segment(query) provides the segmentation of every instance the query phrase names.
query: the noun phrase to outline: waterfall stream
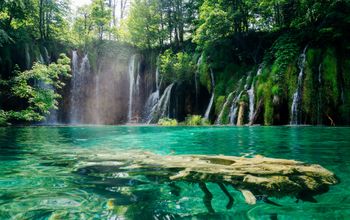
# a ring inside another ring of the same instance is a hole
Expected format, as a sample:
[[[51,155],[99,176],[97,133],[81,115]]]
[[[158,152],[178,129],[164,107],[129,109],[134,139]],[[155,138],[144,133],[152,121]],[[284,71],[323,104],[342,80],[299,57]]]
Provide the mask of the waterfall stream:
[[[198,104],[199,90],[198,75],[200,72],[200,66],[202,62],[203,57],[203,53],[202,53],[197,62],[197,71],[196,69],[194,78],[195,82],[195,107],[198,108]]]
[[[253,122],[254,113],[255,109],[255,95],[254,91],[255,87],[254,83],[254,79],[253,78],[252,83],[250,88],[247,92],[249,97],[249,124],[252,124]],[[261,75],[262,71],[262,65],[260,65],[256,74],[256,76],[257,76]]]
[[[129,79],[129,95],[128,112],[128,121],[129,123],[132,119],[133,109],[133,101],[135,82],[134,76],[135,72],[135,67],[136,55],[132,55],[131,59],[130,59],[128,71]]]
[[[225,109],[227,109],[228,105],[229,105],[233,95],[234,95],[235,92],[231,92],[228,96],[222,108],[216,121],[215,124],[218,125],[222,124],[222,117],[223,119]]]
[[[164,92],[157,103],[155,104],[151,110],[150,118],[148,121],[148,123],[154,123],[158,122],[158,120],[165,117],[169,117],[170,111],[170,102],[171,92],[174,85],[174,83],[171,83],[164,91]],[[159,90],[158,92],[158,97],[159,95]]]
[[[152,119],[152,115],[153,115],[157,104],[159,100],[160,92],[159,90],[160,88],[159,75],[159,70],[157,66],[155,77],[156,75],[156,91],[152,92],[148,98],[145,105],[145,121],[149,123],[150,123]]]
[[[291,120],[290,124],[294,124],[295,125],[300,124],[301,120],[301,113],[302,95],[302,91],[304,75],[304,69],[306,61],[306,57],[307,45],[304,49],[302,54],[300,55],[298,65],[300,71],[298,77],[298,82],[296,91],[293,96],[293,100],[291,110]]]
[[[30,69],[32,64],[31,61],[30,53],[28,44],[25,44],[25,58],[26,68],[29,69]]]
[[[211,83],[212,87],[211,85],[212,93],[211,98],[205,113],[204,117],[205,119],[209,119],[210,114],[212,107],[215,95],[215,84],[214,75],[212,69],[211,70]]]
[[[69,119],[70,123],[75,124],[83,122],[82,114],[84,110],[82,106],[82,104],[84,101],[83,92],[83,88],[86,83],[85,82],[85,78],[84,76],[90,72],[90,65],[87,53],[83,58],[79,69],[79,58],[77,52],[78,51],[73,51],[72,54],[72,68],[71,91],[70,108],[69,115]]]
[[[236,123],[237,116],[238,110],[239,105],[238,104],[237,102],[239,101],[243,92],[242,90],[234,99],[231,106],[230,111],[229,118],[230,116],[230,124],[235,125]]]

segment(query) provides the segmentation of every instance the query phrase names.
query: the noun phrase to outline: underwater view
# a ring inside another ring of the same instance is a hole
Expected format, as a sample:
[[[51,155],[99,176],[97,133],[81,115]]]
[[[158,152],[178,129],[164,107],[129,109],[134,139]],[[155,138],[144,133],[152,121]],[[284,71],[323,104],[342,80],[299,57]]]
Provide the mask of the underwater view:
[[[350,215],[350,128],[334,127],[297,127],[291,126],[277,127],[178,127],[132,126],[78,126],[44,127],[18,127],[0,128],[0,219],[347,219]],[[130,166],[120,170],[118,161],[111,162],[107,157],[95,156],[99,154],[118,155],[128,153],[131,159],[135,154],[180,155],[227,155],[250,158],[259,155],[267,157],[298,160],[310,164],[318,164],[334,173],[339,180],[338,184],[330,186],[328,191],[299,200],[293,196],[271,196],[267,200],[257,198],[256,204],[247,204],[239,190],[229,185],[225,187],[233,201],[220,189],[220,185],[213,182],[204,183],[212,195],[212,199],[208,202],[199,182],[164,180],[148,171],[135,170]]]

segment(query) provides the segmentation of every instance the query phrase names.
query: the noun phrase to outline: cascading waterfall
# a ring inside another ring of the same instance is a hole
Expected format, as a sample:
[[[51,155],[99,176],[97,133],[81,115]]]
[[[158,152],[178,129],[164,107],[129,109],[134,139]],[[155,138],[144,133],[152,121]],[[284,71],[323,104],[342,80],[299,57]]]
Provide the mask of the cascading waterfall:
[[[42,63],[40,64],[45,64],[44,58],[43,57],[41,53],[40,54],[38,60],[38,62]]]
[[[152,108],[151,113],[152,114],[150,120],[147,122],[150,123],[156,123],[159,119],[170,116],[170,102],[171,92],[174,85],[174,83],[171,83],[164,91],[164,92],[159,100],[156,105]]]
[[[253,123],[254,112],[255,108],[255,101],[254,84],[254,80],[252,80],[252,83],[250,88],[247,92],[249,97],[249,122],[250,124]],[[262,69],[261,65],[258,70],[256,75],[258,76],[261,75]]]
[[[43,47],[44,53],[44,60],[47,64],[50,63],[50,57],[48,51],[46,47]]]
[[[257,72],[257,76],[260,76],[262,74],[262,70],[263,68],[261,63],[260,65]]]
[[[140,84],[141,78],[138,70],[138,73],[136,81],[136,94],[139,95],[140,93]]]
[[[31,63],[31,59],[30,55],[29,48],[28,44],[25,44],[25,54],[26,68],[29,69],[30,69],[32,64]]]
[[[296,91],[293,96],[293,100],[291,110],[291,120],[290,124],[294,124],[295,125],[300,124],[301,116],[301,112],[302,94],[302,90],[304,74],[304,69],[306,61],[306,56],[307,46],[306,46],[303,51],[303,52],[300,56],[298,66],[300,71],[298,77],[298,82]]]
[[[196,69],[194,78],[195,82],[195,93],[196,97],[195,95],[196,101],[195,99],[196,108],[198,108],[198,104],[199,88],[198,79],[198,75],[200,71],[200,66],[202,62],[203,57],[203,53],[202,53],[197,62],[197,71]]]
[[[205,113],[204,117],[205,119],[209,119],[209,117],[213,103],[215,94],[215,84],[214,75],[212,69],[211,70],[211,77],[212,93],[211,98]]]
[[[253,82],[250,89],[247,91],[249,98],[249,122],[252,122],[254,113],[254,104],[255,100],[254,87],[254,82]]]
[[[132,55],[131,59],[130,59],[128,72],[129,76],[129,95],[128,112],[128,121],[129,123],[132,119],[133,107],[133,101],[135,82],[134,76],[135,72],[135,69],[136,55]]]
[[[77,52],[78,51],[73,51],[72,54],[72,71],[73,73],[71,81],[72,84],[71,87],[70,112],[69,113],[70,123],[74,124],[82,122],[83,108],[82,104],[84,101],[83,93],[82,90],[85,83],[84,82],[84,75],[89,73],[90,69],[90,65],[89,60],[87,54],[85,55],[79,68],[79,58]]]
[[[145,105],[145,121],[149,123],[150,123],[155,112],[157,103],[158,103],[160,94],[160,88],[162,80],[160,82],[159,79],[159,70],[157,66],[156,73],[156,91],[152,92],[148,98]]]
[[[234,99],[231,106],[230,111],[229,118],[230,116],[230,124],[235,125],[236,125],[237,114],[238,112],[238,106],[239,108],[238,102],[240,99],[243,92],[242,90]]]
[[[220,125],[222,123],[222,119],[224,114],[225,109],[227,109],[228,105],[229,105],[233,95],[234,95],[235,92],[231,92],[228,96],[228,97],[225,102],[221,110],[217,119],[215,123],[216,125]]]

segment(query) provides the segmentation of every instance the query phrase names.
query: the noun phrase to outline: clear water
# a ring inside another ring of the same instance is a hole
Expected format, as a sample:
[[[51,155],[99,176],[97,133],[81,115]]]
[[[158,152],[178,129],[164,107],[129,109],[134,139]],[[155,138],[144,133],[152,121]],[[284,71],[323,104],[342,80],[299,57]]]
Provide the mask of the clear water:
[[[350,128],[302,127],[145,127],[110,126],[82,127],[44,127],[0,128],[0,219],[181,219],[346,219],[350,219]],[[319,164],[336,173],[341,181],[338,185],[332,186],[327,193],[316,196],[317,203],[305,202],[288,197],[270,199],[283,206],[279,207],[262,202],[252,205],[246,204],[241,194],[231,187],[226,187],[235,199],[232,209],[226,210],[228,199],[216,184],[206,184],[214,196],[212,203],[215,213],[209,213],[203,202],[203,194],[197,184],[189,184],[185,182],[176,182],[176,187],[171,187],[171,184],[152,180],[145,182],[119,178],[122,174],[115,173],[114,178],[96,174],[92,175],[75,172],[73,167],[87,155],[102,151],[112,154],[119,150],[130,150],[132,149],[148,151],[160,154],[220,154],[240,156],[252,156],[258,154],[270,157],[292,159]]]

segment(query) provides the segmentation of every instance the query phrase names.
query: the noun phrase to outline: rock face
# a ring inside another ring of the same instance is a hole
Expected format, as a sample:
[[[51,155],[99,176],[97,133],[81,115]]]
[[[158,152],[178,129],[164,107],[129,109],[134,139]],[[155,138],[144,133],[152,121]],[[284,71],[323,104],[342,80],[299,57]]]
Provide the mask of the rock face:
[[[128,173],[128,178],[132,178],[133,175],[142,175],[151,178],[157,177],[157,179],[164,182],[185,181],[199,184],[205,195],[204,202],[209,210],[212,209],[208,206],[208,199],[211,200],[211,194],[204,184],[210,182],[217,183],[226,195],[232,200],[233,199],[226,190],[225,185],[230,185],[241,191],[248,204],[254,204],[256,200],[255,196],[258,195],[266,197],[271,196],[277,197],[290,196],[302,199],[306,196],[311,199],[313,195],[327,192],[330,185],[336,184],[338,181],[335,175],[331,172],[319,165],[313,164],[307,164],[298,161],[292,160],[269,158],[258,156],[251,158],[217,155],[219,156],[197,155],[176,155],[163,156],[145,152],[121,152],[116,155],[104,154],[98,154],[88,158],[76,166],[77,173],[86,173],[86,170],[93,170],[94,172],[113,173],[121,172]]]

